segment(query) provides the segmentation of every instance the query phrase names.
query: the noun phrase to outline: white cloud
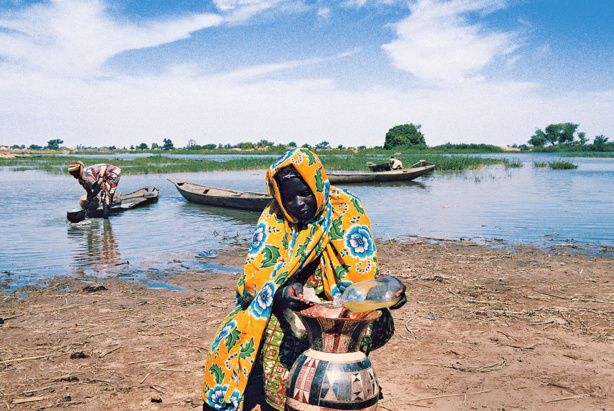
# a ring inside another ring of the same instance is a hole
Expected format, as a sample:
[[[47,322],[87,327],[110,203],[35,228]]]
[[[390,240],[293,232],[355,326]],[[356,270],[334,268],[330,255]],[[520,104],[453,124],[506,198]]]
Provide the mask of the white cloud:
[[[54,0],[49,3],[34,5],[7,18],[0,19],[0,26],[10,31],[0,34],[0,56],[4,57],[11,63],[18,65],[20,70],[27,69],[52,73],[63,76],[90,76],[100,74],[99,69],[109,58],[124,51],[156,46],[185,38],[192,32],[222,23],[221,17],[209,14],[196,14],[165,21],[155,21],[140,25],[114,21],[107,13],[105,4],[99,0],[84,1],[74,0]]]
[[[213,0],[216,7],[225,17],[225,21],[229,22],[240,23],[247,21],[258,15],[270,10],[283,10],[289,8],[296,7],[296,4],[292,4],[286,0]]]
[[[328,59],[314,58],[312,59],[293,61],[289,61],[281,63],[260,65],[237,70],[231,72],[210,76],[212,78],[230,80],[236,83],[240,83],[256,79],[269,74],[277,73],[282,71],[319,63]]]
[[[346,0],[341,3],[342,7],[353,8],[359,8],[371,6],[390,5],[397,3],[405,3],[404,1],[394,0]]]
[[[282,2],[284,0],[214,0],[214,3],[219,10],[222,11],[236,10],[244,8],[259,8],[263,9],[271,7],[278,3]]]
[[[449,1],[419,0],[410,6],[410,16],[392,26],[396,32],[398,38],[383,47],[391,59],[395,67],[413,74],[421,79],[427,80],[455,82],[471,79],[481,79],[480,70],[497,59],[514,51],[518,46],[514,39],[514,34],[502,32],[491,32],[478,23],[470,23],[465,16],[471,12],[489,13],[498,7],[502,7],[504,3],[481,0],[453,0]]]

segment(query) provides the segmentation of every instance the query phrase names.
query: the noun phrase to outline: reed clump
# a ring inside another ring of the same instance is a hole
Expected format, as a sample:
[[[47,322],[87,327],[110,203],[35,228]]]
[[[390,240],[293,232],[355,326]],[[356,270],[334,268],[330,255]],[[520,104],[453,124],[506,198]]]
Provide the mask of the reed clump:
[[[558,161],[550,161],[548,165],[550,169],[556,170],[560,170],[577,169],[578,167],[577,165],[571,162],[564,160],[560,160]]]
[[[518,158],[514,158],[514,159],[508,161],[504,163],[504,165],[506,169],[511,168],[519,168],[523,167],[524,163],[519,159]]]
[[[577,169],[578,167],[577,165],[571,162],[564,160],[559,160],[555,161],[537,161],[533,162],[533,168],[549,168],[553,170],[560,170]]]

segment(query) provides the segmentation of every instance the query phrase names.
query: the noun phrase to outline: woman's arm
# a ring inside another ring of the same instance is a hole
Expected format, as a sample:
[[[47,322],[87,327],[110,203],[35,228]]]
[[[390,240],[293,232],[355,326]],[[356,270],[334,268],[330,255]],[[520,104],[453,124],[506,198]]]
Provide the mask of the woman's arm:
[[[95,184],[90,188],[86,185],[85,184],[83,185],[87,193],[86,199],[83,203],[82,207],[84,210],[88,210],[91,202],[94,197],[99,193],[101,189],[99,185]]]
[[[91,189],[85,189],[88,191],[88,195],[87,197],[88,201],[91,201],[101,190],[100,184],[96,183],[94,184],[93,184]]]
[[[300,283],[293,283],[284,287],[280,287],[275,294],[273,303],[275,307],[281,309],[288,308],[295,311],[298,311],[314,305],[312,301],[307,300],[303,298],[303,285]]]

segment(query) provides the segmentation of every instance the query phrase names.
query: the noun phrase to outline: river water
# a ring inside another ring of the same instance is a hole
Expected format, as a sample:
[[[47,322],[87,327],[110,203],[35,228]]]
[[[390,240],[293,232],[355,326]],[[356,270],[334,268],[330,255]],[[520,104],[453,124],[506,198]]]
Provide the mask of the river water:
[[[217,250],[228,244],[248,242],[259,213],[221,209],[188,203],[166,178],[175,177],[201,184],[251,191],[265,192],[264,171],[213,172],[122,176],[117,192],[129,193],[145,186],[157,186],[160,191],[159,202],[113,216],[108,220],[93,219],[76,225],[66,221],[66,211],[75,208],[83,190],[72,177],[52,175],[39,171],[13,171],[8,167],[0,167],[0,287],[9,290],[61,275],[106,277],[120,276],[130,280],[142,280],[154,287],[171,287],[163,282],[164,273],[193,269],[237,271],[217,266],[214,259],[196,259],[196,255],[204,251]],[[371,219],[374,236],[383,239],[404,239],[416,236],[450,239],[464,239],[480,243],[533,244],[540,246],[586,244],[614,247],[614,158],[567,158],[579,167],[574,170],[555,170],[533,167],[534,162],[558,160],[558,154],[496,154],[524,163],[521,168],[487,167],[481,170],[461,172],[435,172],[411,182],[343,186],[361,199]]]

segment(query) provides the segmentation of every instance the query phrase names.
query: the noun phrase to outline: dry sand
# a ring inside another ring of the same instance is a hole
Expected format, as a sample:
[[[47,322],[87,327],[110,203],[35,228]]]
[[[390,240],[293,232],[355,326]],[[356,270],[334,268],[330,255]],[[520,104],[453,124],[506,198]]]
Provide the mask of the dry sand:
[[[524,247],[512,251],[456,242],[417,241],[402,243],[391,241],[378,245],[382,272],[401,278],[408,287],[409,303],[395,312],[396,332],[390,343],[370,356],[384,393],[379,410],[457,409],[462,410],[614,410],[614,259],[592,248],[593,254],[567,247],[561,252]],[[29,287],[25,298],[12,294],[0,296],[0,409],[87,409],[124,410],[189,409],[201,407],[200,385],[207,348],[219,323],[232,306],[237,275],[199,272],[190,272],[168,277],[168,282],[190,289],[182,292],[153,289],[112,278],[98,282],[106,288],[91,292],[83,291],[92,279],[57,278],[49,287]],[[246,250],[230,249],[220,253],[216,263],[241,267]]]

